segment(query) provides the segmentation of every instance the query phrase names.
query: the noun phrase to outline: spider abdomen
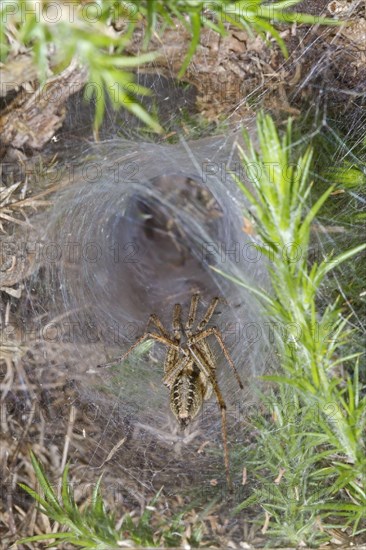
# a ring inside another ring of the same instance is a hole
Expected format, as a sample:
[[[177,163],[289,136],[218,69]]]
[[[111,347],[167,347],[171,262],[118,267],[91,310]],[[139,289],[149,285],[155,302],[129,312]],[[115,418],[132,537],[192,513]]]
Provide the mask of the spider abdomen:
[[[174,381],[171,388],[170,402],[172,411],[180,424],[182,428],[186,427],[197,414],[201,408],[204,399],[205,389],[198,369],[194,368],[183,373],[178,377]]]

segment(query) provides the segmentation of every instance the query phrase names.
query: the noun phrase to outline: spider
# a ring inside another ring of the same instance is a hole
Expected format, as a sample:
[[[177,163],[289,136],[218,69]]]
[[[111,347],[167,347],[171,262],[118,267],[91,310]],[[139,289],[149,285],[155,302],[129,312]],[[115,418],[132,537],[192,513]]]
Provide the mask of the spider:
[[[147,338],[152,339],[163,344],[168,348],[165,358],[163,384],[170,389],[170,403],[171,409],[182,429],[188,426],[201,410],[203,403],[214,391],[221,413],[222,436],[226,477],[229,490],[232,490],[229,463],[229,456],[227,442],[227,432],[226,405],[217,381],[215,361],[207,339],[210,336],[215,336],[232,370],[241,389],[244,388],[235,366],[224,343],[221,332],[215,327],[206,328],[212,316],[219,301],[218,297],[213,298],[208,307],[206,314],[193,331],[193,326],[195,322],[200,295],[196,292],[192,297],[188,317],[184,326],[182,322],[182,304],[175,304],[173,312],[173,330],[172,335],[169,334],[156,314],[151,314],[147,326],[154,325],[158,332],[151,332],[147,330],[128,350],[125,354],[112,362],[100,366],[110,366],[127,358],[129,354]]]

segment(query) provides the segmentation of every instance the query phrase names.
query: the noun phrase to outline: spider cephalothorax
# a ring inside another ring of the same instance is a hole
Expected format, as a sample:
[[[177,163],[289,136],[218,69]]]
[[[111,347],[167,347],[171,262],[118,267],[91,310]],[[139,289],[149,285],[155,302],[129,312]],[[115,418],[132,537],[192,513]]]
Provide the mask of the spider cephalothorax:
[[[229,364],[233,371],[240,388],[244,387],[225,345],[220,331],[215,327],[206,328],[219,301],[217,297],[213,298],[203,318],[193,331],[199,299],[199,294],[195,293],[192,297],[188,317],[184,326],[182,320],[182,308],[180,304],[174,305],[172,336],[164,327],[158,316],[154,314],[150,315],[148,325],[154,325],[158,332],[146,331],[129,349],[124,355],[113,362],[124,360],[129,354],[134,349],[146,339],[151,338],[167,346],[167,352],[164,364],[164,373],[163,382],[170,390],[170,402],[171,408],[181,427],[186,427],[198,413],[201,409],[203,402],[209,398],[213,392],[216,396],[222,417],[222,434],[226,475],[229,487],[231,487],[227,442],[226,405],[217,381],[216,368],[214,357],[207,339],[210,336],[215,336]]]

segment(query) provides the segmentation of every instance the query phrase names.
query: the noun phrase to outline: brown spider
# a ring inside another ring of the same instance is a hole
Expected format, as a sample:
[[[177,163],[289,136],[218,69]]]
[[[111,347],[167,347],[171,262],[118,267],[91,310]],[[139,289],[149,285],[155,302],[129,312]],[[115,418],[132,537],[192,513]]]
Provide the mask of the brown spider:
[[[224,459],[228,488],[232,489],[230,474],[227,440],[226,405],[219,387],[216,374],[216,366],[212,352],[206,340],[211,335],[215,336],[226,358],[234,373],[239,386],[243,390],[243,385],[237,371],[224,343],[221,333],[216,327],[205,328],[210,320],[219,301],[217,297],[213,298],[202,320],[198,324],[194,332],[192,328],[195,321],[199,297],[197,293],[192,296],[187,322],[184,327],[182,321],[182,308],[181,304],[175,304],[173,315],[173,335],[171,336],[165,328],[157,315],[151,313],[147,326],[153,324],[160,333],[147,331],[131,346],[125,354],[114,361],[102,366],[109,366],[124,360],[133,350],[147,338],[153,339],[167,346],[168,350],[165,358],[163,383],[170,389],[170,406],[181,427],[185,428],[199,412],[203,405],[203,401],[208,399],[213,391],[216,396],[221,413],[222,423],[222,436],[224,451]],[[185,337],[184,343],[180,340]]]

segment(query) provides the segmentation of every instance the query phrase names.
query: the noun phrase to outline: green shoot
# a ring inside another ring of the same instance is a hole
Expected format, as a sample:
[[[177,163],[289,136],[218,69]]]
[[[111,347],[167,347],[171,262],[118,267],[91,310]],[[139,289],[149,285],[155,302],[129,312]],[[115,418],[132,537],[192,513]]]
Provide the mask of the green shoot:
[[[272,22],[322,24],[331,25],[338,24],[337,20],[312,16],[288,10],[301,0],[281,1],[268,5],[261,0],[247,0],[233,3],[229,0],[218,0],[208,4],[203,0],[131,0],[127,2],[116,2],[112,0],[101,0],[96,3],[86,4],[82,2],[50,3],[34,2],[30,0],[4,0],[0,6],[1,25],[0,30],[0,61],[4,63],[9,55],[23,48],[32,50],[41,86],[46,84],[47,79],[53,78],[75,60],[88,69],[88,84],[85,97],[95,99],[95,130],[102,123],[107,97],[115,109],[122,107],[130,111],[155,132],[163,131],[158,121],[144,109],[138,100],[138,95],[151,94],[150,90],[136,84],[131,69],[152,62],[159,53],[142,53],[136,56],[123,54],[137,27],[143,25],[146,31],[144,44],[145,49],[153,33],[162,32],[166,26],[175,26],[178,20],[183,24],[191,35],[190,44],[178,76],[183,76],[196,51],[203,27],[209,28],[223,36],[227,33],[225,25],[229,24],[266,37],[271,36],[279,46],[283,55],[287,56],[286,45]]]
[[[20,544],[45,541],[57,541],[57,544],[65,543],[74,545],[78,548],[104,550],[125,546],[152,547],[165,545],[172,546],[180,546],[185,527],[182,518],[182,514],[175,516],[168,522],[153,520],[155,508],[161,497],[161,490],[155,495],[138,520],[127,513],[117,527],[116,512],[108,512],[105,507],[100,490],[101,477],[97,480],[88,505],[81,507],[76,504],[69,478],[69,466],[64,469],[61,484],[61,494],[59,498],[47,477],[41,464],[32,452],[31,459],[34,471],[42,492],[38,492],[24,484],[18,484],[38,503],[39,511],[58,524],[65,530],[27,537],[19,541]],[[194,530],[192,537],[192,542],[198,542],[200,535],[198,530]],[[55,545],[51,542],[50,547]]]
[[[313,205],[308,206],[311,187],[309,172],[313,153],[311,147],[295,159],[292,144],[291,119],[281,140],[271,116],[260,114],[257,119],[259,153],[245,134],[246,150],[240,149],[241,158],[251,184],[251,191],[236,177],[237,182],[249,204],[249,213],[257,232],[258,249],[268,258],[272,288],[270,292],[249,287],[243,279],[235,281],[254,292],[273,323],[278,359],[276,373],[264,377],[268,382],[275,383],[271,393],[262,397],[271,415],[254,419],[260,441],[251,455],[239,449],[238,454],[251,472],[256,487],[254,496],[237,507],[238,512],[255,501],[267,512],[269,534],[291,544],[318,544],[332,537],[327,529],[336,526],[347,530],[354,536],[366,530],[366,394],[360,383],[359,368],[359,354],[345,351],[351,335],[348,319],[343,316],[340,300],[320,306],[320,293],[327,275],[336,267],[365,250],[366,245],[361,245],[337,255],[333,254],[311,265],[309,259],[311,225],[325,202],[329,200],[333,187],[328,188]]]

